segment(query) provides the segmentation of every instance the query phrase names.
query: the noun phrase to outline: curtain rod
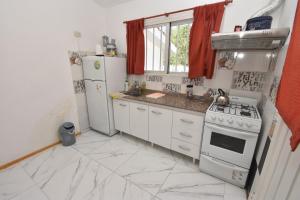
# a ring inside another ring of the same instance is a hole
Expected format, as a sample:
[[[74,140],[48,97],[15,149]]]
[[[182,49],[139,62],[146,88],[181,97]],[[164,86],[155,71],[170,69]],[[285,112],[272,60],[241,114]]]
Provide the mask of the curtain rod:
[[[162,14],[156,15],[151,16],[143,18],[144,19],[149,19],[159,17],[164,16],[168,17],[169,15],[178,13],[187,11],[192,10],[195,8],[193,7],[194,8],[189,8],[175,11]],[[226,5],[227,5],[233,2],[233,0],[225,0],[224,3]],[[125,22],[122,22],[126,24],[126,23],[130,21],[123,21]]]

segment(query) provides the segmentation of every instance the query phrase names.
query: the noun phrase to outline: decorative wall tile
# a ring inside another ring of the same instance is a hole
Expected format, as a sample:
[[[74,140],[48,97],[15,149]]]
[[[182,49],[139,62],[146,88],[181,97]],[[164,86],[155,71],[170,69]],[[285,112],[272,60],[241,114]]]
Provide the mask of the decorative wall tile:
[[[85,85],[84,80],[74,80],[73,83],[75,94],[81,93],[85,93]]]
[[[76,52],[69,52],[69,58],[71,65],[78,64],[76,65],[81,65],[82,63],[82,57],[81,59],[80,53]]]
[[[259,92],[262,91],[264,85],[265,79],[265,74],[267,73],[261,72],[248,72],[238,71],[234,71],[232,85],[231,89],[243,90],[255,92]]]
[[[146,75],[146,81],[151,82],[162,82],[163,78],[162,76],[158,75]]]
[[[163,91],[170,92],[180,93],[181,91],[181,84],[169,83],[163,83]]]
[[[269,95],[270,100],[275,104],[277,93],[278,88],[279,86],[280,78],[277,76],[275,76],[273,80],[273,82],[270,88]]]
[[[182,84],[191,84],[195,86],[203,86],[204,84],[204,78],[202,77],[197,78],[193,79],[189,79],[188,77],[183,77],[182,80]]]

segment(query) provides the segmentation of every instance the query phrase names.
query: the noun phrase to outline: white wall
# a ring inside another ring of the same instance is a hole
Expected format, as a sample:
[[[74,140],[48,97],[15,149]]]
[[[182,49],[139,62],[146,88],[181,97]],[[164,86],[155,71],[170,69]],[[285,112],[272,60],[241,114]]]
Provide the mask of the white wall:
[[[121,22],[125,21],[149,16],[183,9],[210,3],[220,2],[220,0],[154,0],[135,0],[124,3],[113,7],[108,10],[107,21],[107,28],[109,35],[117,40],[117,44],[121,52],[126,52],[126,26]],[[223,22],[221,30],[223,32],[232,32],[235,25],[244,25],[247,19],[259,9],[267,4],[271,0],[234,0],[233,3],[227,6],[224,15]],[[273,24],[277,25],[278,14],[275,12]]]
[[[120,52],[126,52],[126,27],[123,21],[150,16],[167,12],[174,11],[201,5],[206,4],[220,2],[220,0],[184,0],[186,1],[178,0],[134,0],[127,3],[122,4],[113,7],[108,10],[107,21],[107,29],[110,36],[116,39],[118,48]],[[262,64],[265,63],[265,59],[259,59],[259,62],[254,63],[252,57],[247,55],[243,62],[238,62],[233,70],[225,70],[215,68],[215,73],[212,80],[204,80],[203,86],[194,87],[194,93],[200,95],[204,93],[209,88],[222,88],[234,95],[251,97],[260,100],[261,96],[261,92],[251,92],[231,89],[231,87],[233,76],[233,71],[253,71],[266,72],[267,68]],[[245,25],[246,21],[259,9],[265,6],[269,3],[269,0],[236,0],[231,4],[226,7],[221,28],[221,32],[232,32],[235,25]],[[182,77],[168,75],[163,77],[163,82],[167,82],[177,84],[181,84]],[[157,90],[161,90],[161,84],[146,82],[148,88]],[[272,14],[273,18],[273,27],[277,27],[280,10]],[[137,80],[140,81],[146,80],[144,76],[130,76],[129,81]],[[181,92],[185,93],[185,85],[182,85]],[[256,67],[252,65],[256,63]]]
[[[105,32],[104,10],[91,0],[53,0],[49,1],[33,0],[20,1],[16,0],[0,0],[0,7],[0,85],[1,96],[0,103],[0,165],[13,160],[28,153],[57,141],[57,128],[64,121],[73,121],[79,131],[78,119],[72,81],[70,65],[68,59],[68,50],[78,50],[77,42],[73,36],[73,31],[78,30],[83,34],[80,43],[80,50],[94,50],[95,44]]]

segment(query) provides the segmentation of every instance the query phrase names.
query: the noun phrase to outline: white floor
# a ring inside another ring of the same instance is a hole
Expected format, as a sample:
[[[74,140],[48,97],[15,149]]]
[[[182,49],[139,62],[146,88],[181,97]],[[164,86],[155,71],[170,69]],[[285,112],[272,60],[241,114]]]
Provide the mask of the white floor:
[[[153,149],[150,144],[126,135],[122,136],[116,135],[112,137],[108,137],[92,131],[77,137],[77,143],[71,147],[64,147],[59,145],[36,156],[22,162],[6,170],[0,171],[0,200],[119,200],[213,200],[246,200],[245,191],[239,188],[208,175],[199,172],[198,166],[193,164],[191,159],[169,151],[156,146]]]

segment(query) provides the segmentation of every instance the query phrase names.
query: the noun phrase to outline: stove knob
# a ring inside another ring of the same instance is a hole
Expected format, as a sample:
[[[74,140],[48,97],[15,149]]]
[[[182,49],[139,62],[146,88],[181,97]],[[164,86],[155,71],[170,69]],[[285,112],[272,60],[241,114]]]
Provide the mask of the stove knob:
[[[230,124],[233,124],[233,119],[229,119],[226,121]]]
[[[218,119],[221,123],[222,122],[224,121],[223,117],[218,117]]]
[[[242,127],[243,126],[243,122],[237,122],[238,126]]]
[[[211,116],[211,120],[214,121],[216,120],[216,116]]]
[[[246,123],[246,126],[249,128],[253,127],[252,126],[252,124]]]

